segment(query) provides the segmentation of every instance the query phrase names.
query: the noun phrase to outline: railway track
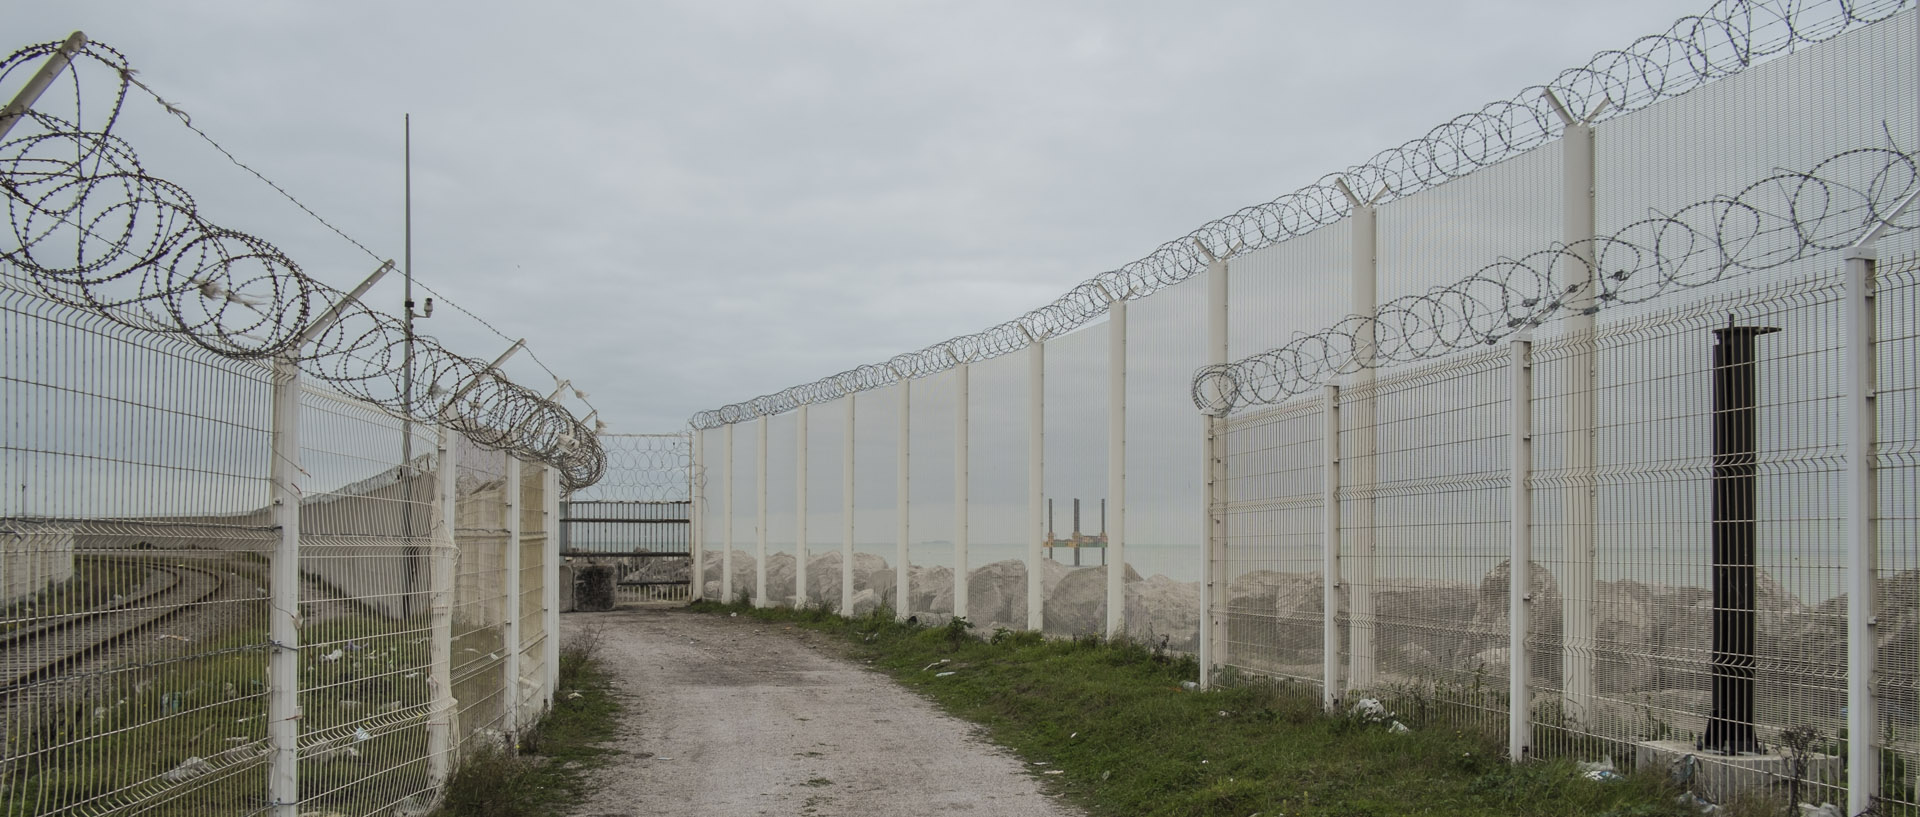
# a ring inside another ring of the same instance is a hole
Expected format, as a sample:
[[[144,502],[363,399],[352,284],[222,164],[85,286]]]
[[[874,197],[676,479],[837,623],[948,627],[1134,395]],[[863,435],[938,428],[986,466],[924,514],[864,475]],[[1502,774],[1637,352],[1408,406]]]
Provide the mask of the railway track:
[[[0,635],[0,694],[9,698],[59,679],[62,671],[217,596],[227,578],[223,570],[186,565],[170,560],[140,560],[152,576],[135,594],[108,605],[83,612],[59,616]]]

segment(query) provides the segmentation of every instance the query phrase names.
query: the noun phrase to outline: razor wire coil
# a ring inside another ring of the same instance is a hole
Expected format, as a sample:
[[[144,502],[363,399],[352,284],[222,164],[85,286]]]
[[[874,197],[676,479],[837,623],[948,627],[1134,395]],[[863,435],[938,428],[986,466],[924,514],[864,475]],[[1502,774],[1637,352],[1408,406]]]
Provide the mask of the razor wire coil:
[[[1402,198],[1531,150],[1563,135],[1567,116],[1592,123],[1612,119],[1749,68],[1763,61],[1890,17],[1906,5],[1905,0],[1720,0],[1703,14],[1682,18],[1661,34],[1642,37],[1624,49],[1599,52],[1584,65],[1563,71],[1548,85],[1527,87],[1512,97],[1444,122],[1416,139],[1378,153],[1366,161],[1269,202],[1244,208],[1163,244],[1143,258],[1080,283],[1050,303],[996,326],[755,398],[694,414],[689,423],[696,429],[715,428],[940,373],[958,365],[990,359],[1072,331],[1103,314],[1114,299],[1137,299],[1204,272],[1210,257],[1226,258],[1294,239],[1351,216],[1354,204],[1348,190],[1379,204]]]
[[[487,447],[517,451],[557,467],[569,489],[592,484],[606,469],[606,457],[593,430],[563,406],[513,382],[485,361],[452,352],[430,336],[412,334],[415,391],[402,388],[407,330],[400,318],[379,312],[305,273],[294,260],[263,238],[220,226],[203,214],[185,188],[146,172],[132,146],[113,132],[134,79],[126,57],[105,44],[88,42],[67,67],[77,120],[89,109],[83,70],[104,68],[115,86],[95,126],[30,109],[22,113],[0,150],[0,189],[4,192],[12,239],[0,259],[37,294],[129,327],[178,335],[217,355],[240,360],[283,359],[344,394],[426,422],[442,424]],[[0,84],[57,53],[63,44],[55,41],[19,49],[0,63]],[[308,339],[316,324],[338,304],[337,318]]]

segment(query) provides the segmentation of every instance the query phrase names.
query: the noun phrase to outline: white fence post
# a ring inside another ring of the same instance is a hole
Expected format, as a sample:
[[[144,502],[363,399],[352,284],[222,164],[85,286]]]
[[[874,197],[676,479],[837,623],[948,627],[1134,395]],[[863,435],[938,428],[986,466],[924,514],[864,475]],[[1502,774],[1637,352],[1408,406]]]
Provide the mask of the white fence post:
[[[808,437],[809,431],[808,406],[802,403],[796,410],[796,450],[795,585],[793,608],[798,609],[804,608],[808,603],[807,580],[808,545],[807,541],[808,493]]]
[[[1353,206],[1351,221],[1350,273],[1350,313],[1364,317],[1355,334],[1353,355],[1359,367],[1350,378],[1352,388],[1345,418],[1355,430],[1349,445],[1343,445],[1339,487],[1354,498],[1351,520],[1346,520],[1352,544],[1350,565],[1343,560],[1341,577],[1349,604],[1349,663],[1346,688],[1366,690],[1373,685],[1376,666],[1375,644],[1374,557],[1375,548],[1374,503],[1369,492],[1375,481],[1376,398],[1371,387],[1375,382],[1376,325],[1371,319],[1377,311],[1377,212],[1374,203],[1378,196],[1361,201],[1343,182],[1339,185]],[[1332,544],[1338,550],[1343,544],[1336,538]],[[1330,433],[1339,434],[1337,426]]]
[[[722,528],[722,574],[720,584],[720,601],[725,604],[732,604],[736,598],[732,583],[733,579],[734,521],[734,478],[733,471],[735,460],[735,423],[728,422],[723,427],[723,455],[725,463],[721,471],[723,477],[722,496],[723,523]]]
[[[956,388],[955,415],[955,502],[953,583],[954,587],[953,616],[961,618],[968,616],[969,518],[970,505],[969,420],[970,382],[969,363],[961,362],[955,367]]]
[[[543,469],[543,508],[544,530],[546,534],[543,561],[543,627],[546,635],[542,651],[543,707],[552,707],[559,684],[560,619],[559,588],[559,569],[562,559],[560,527],[562,523],[559,510],[561,489],[558,468],[549,465]]]
[[[845,407],[843,453],[842,539],[841,588],[839,613],[844,616],[852,616],[856,525],[855,521],[856,409],[857,400],[854,394],[850,393],[844,397]]]
[[[1223,663],[1226,654],[1223,621],[1217,609],[1226,590],[1226,559],[1227,555],[1225,503],[1228,496],[1225,427],[1226,416],[1203,415],[1205,472],[1204,505],[1202,509],[1202,536],[1204,559],[1200,608],[1199,659],[1202,687],[1212,687],[1214,666]],[[1229,357],[1228,312],[1228,264],[1201,246],[1200,250],[1210,256],[1206,274],[1208,291],[1207,316],[1208,342],[1207,364],[1224,366]]]
[[[507,534],[503,559],[505,604],[503,626],[503,730],[510,740],[517,741],[520,726],[521,618],[521,568],[524,556],[522,549],[522,467],[518,458],[508,452],[505,457],[506,479],[504,510]]]
[[[276,817],[297,817],[299,802],[298,742],[300,733],[299,678],[300,520],[301,490],[297,482],[301,472],[300,423],[302,376],[296,363],[282,357],[272,364],[271,458],[270,469],[272,516],[279,535],[270,566],[269,640],[272,646],[268,667],[268,738],[271,749],[268,800]]]
[[[45,91],[70,64],[72,57],[87,46],[88,40],[84,32],[74,31],[55,53],[50,55],[48,59],[5,108],[0,110],[0,140],[4,140],[14,126],[32,107]]]
[[[752,605],[757,608],[769,607],[767,596],[768,498],[768,457],[770,417],[764,414],[759,418],[756,475],[756,539],[754,591]]]
[[[903,621],[909,617],[909,581],[910,487],[911,399],[911,380],[902,376],[899,382],[899,435],[897,457],[897,529],[895,574],[896,587],[895,608],[896,618]]]
[[[1044,512],[1045,366],[1045,342],[1029,335],[1028,360],[1029,365],[1028,380],[1029,397],[1028,410],[1028,507],[1029,526],[1027,562],[1027,628],[1036,632],[1043,630],[1044,592],[1043,548],[1046,536]]]
[[[690,505],[690,537],[691,564],[690,601],[704,600],[705,537],[707,533],[703,519],[705,511],[705,488],[704,431],[696,429],[692,431],[691,459],[688,477]]]
[[[1596,355],[1592,346],[1597,306],[1593,276],[1594,203],[1595,177],[1593,128],[1560,108],[1566,127],[1563,139],[1563,239],[1570,257],[1562,262],[1559,282],[1563,292],[1569,292],[1565,335],[1578,338],[1566,362],[1559,398],[1565,406],[1563,428],[1567,477],[1561,523],[1565,544],[1562,595],[1564,608],[1562,648],[1564,713],[1577,724],[1588,725],[1594,688],[1595,646],[1595,465]]]
[[[1510,343],[1511,405],[1510,472],[1509,649],[1509,757],[1516,762],[1527,760],[1531,749],[1531,677],[1532,659],[1528,643],[1531,621],[1532,503],[1529,483],[1532,469],[1532,364],[1530,339],[1523,334]]]
[[[1107,609],[1105,631],[1107,638],[1112,639],[1124,633],[1125,581],[1126,459],[1126,398],[1127,310],[1126,293],[1110,293],[1109,315],[1108,497],[1107,541],[1105,550]]]
[[[439,446],[437,471],[438,515],[429,562],[430,611],[428,676],[431,699],[427,728],[427,767],[430,787],[438,792],[450,776],[455,753],[453,740],[455,704],[452,694],[451,664],[452,658],[452,616],[457,565],[457,543],[456,538],[458,490],[457,479],[457,433],[442,426],[438,435]]]
[[[1341,549],[1342,517],[1340,499],[1342,476],[1340,386],[1331,383],[1324,386],[1323,431],[1323,564],[1323,630],[1323,705],[1329,713],[1338,709],[1341,696],[1338,615],[1342,578]]]
[[[1871,247],[1853,250],[1846,259],[1844,293],[1845,300],[1846,464],[1847,503],[1845,525],[1848,555],[1848,671],[1847,675],[1848,815],[1860,815],[1872,807],[1881,790],[1879,724],[1875,694],[1878,639],[1876,609],[1877,536],[1874,528],[1877,511],[1877,482],[1873,467],[1876,441],[1876,313],[1874,301],[1875,256]]]

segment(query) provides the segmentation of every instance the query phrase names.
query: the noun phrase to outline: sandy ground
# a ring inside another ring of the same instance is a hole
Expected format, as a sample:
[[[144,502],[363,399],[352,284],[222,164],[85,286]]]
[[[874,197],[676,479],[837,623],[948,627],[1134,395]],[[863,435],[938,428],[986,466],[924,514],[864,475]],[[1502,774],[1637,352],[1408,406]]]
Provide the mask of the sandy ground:
[[[818,635],[780,625],[666,609],[626,609],[608,613],[574,613],[562,617],[563,633],[595,627],[602,638],[601,655],[617,674],[627,714],[615,741],[627,753],[597,775],[594,796],[575,813],[587,817],[655,815],[788,815],[810,817],[954,814],[1065,817],[1083,814],[1045,793],[1027,765],[981,738],[977,727],[951,717],[877,673],[834,655]]]

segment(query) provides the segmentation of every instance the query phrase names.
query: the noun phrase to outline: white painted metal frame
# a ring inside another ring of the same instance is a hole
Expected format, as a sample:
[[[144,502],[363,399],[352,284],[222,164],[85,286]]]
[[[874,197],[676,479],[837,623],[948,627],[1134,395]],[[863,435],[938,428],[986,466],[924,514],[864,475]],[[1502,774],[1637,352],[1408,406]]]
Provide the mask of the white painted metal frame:
[[[720,601],[729,605],[737,599],[732,585],[734,569],[733,553],[735,544],[734,529],[734,510],[735,424],[730,423],[723,426],[723,454],[724,462],[722,486],[722,573],[720,584]]]
[[[809,604],[807,563],[808,559],[808,457],[809,453],[808,438],[809,431],[808,406],[803,403],[796,411],[796,451],[795,456],[796,478],[795,533],[795,584],[793,605],[796,609],[803,608]]]
[[[842,489],[842,545],[840,609],[841,615],[853,615],[855,536],[855,507],[856,421],[855,410],[857,403],[854,395],[850,394],[843,398],[845,402]]]
[[[1532,657],[1528,646],[1532,607],[1532,498],[1530,488],[1532,465],[1532,351],[1530,338],[1524,334],[1510,342],[1511,417],[1509,502],[1510,506],[1509,607],[1509,756],[1515,763],[1528,759],[1532,749],[1531,698]]]
[[[1106,609],[1105,632],[1109,639],[1119,637],[1125,631],[1126,517],[1126,461],[1127,293],[1114,293],[1109,305],[1108,328],[1109,399],[1108,414],[1108,486],[1107,541],[1105,550],[1106,572]]]
[[[1226,663],[1224,619],[1218,608],[1224,592],[1227,546],[1224,504],[1227,488],[1225,417],[1203,415],[1204,433],[1205,482],[1201,533],[1205,548],[1200,606],[1201,627],[1199,644],[1200,686],[1211,689],[1215,666]],[[1214,256],[1202,244],[1201,251],[1208,254],[1210,260],[1206,271],[1208,344],[1206,360],[1209,365],[1225,365],[1229,359],[1228,263]]]
[[[1847,632],[1848,815],[1867,813],[1881,791],[1880,727],[1875,696],[1879,621],[1876,616],[1877,537],[1875,528],[1878,496],[1875,472],[1877,363],[1875,345],[1877,319],[1874,301],[1875,254],[1870,247],[1852,250],[1845,261],[1845,398],[1847,507],[1844,525],[1847,544],[1848,622]]]
[[[521,494],[522,465],[518,458],[509,453],[505,455],[506,493],[503,509],[507,534],[503,559],[504,586],[503,659],[502,664],[503,732],[516,740],[520,730],[521,676],[521,601],[522,532]]]
[[[706,536],[708,532],[704,523],[706,479],[704,451],[704,430],[692,430],[692,455],[689,472],[690,500],[690,520],[691,565],[690,600],[699,601],[704,599],[704,588]]]
[[[968,614],[970,480],[969,437],[970,365],[962,361],[955,368],[956,390],[955,407],[955,510],[953,556],[953,616],[964,619]]]
[[[897,466],[897,528],[895,575],[896,590],[894,607],[896,618],[903,621],[910,616],[909,605],[909,568],[910,502],[911,394],[911,380],[903,378],[899,382],[899,408]]]
[[[551,707],[555,699],[559,680],[560,623],[559,584],[559,568],[561,561],[560,510],[561,484],[559,478],[559,469],[549,465],[543,469],[543,530],[545,534],[542,567],[542,607],[545,638],[542,645],[543,683],[542,701],[544,707]],[[695,568],[693,586],[699,588],[701,572]]]
[[[1341,390],[1338,384],[1325,384],[1323,395],[1323,482],[1322,505],[1323,512],[1322,573],[1323,706],[1328,712],[1338,711],[1342,692],[1338,615],[1342,586],[1342,513],[1340,498],[1342,480],[1341,423]]]
[[[1043,551],[1046,535],[1044,502],[1045,444],[1045,341],[1029,336],[1028,359],[1028,499],[1027,602],[1027,629],[1037,632],[1042,631],[1044,622],[1044,586]]]
[[[770,416],[761,416],[758,423],[758,435],[756,477],[756,540],[753,606],[757,608],[769,607],[767,596],[768,499],[768,447]]]

